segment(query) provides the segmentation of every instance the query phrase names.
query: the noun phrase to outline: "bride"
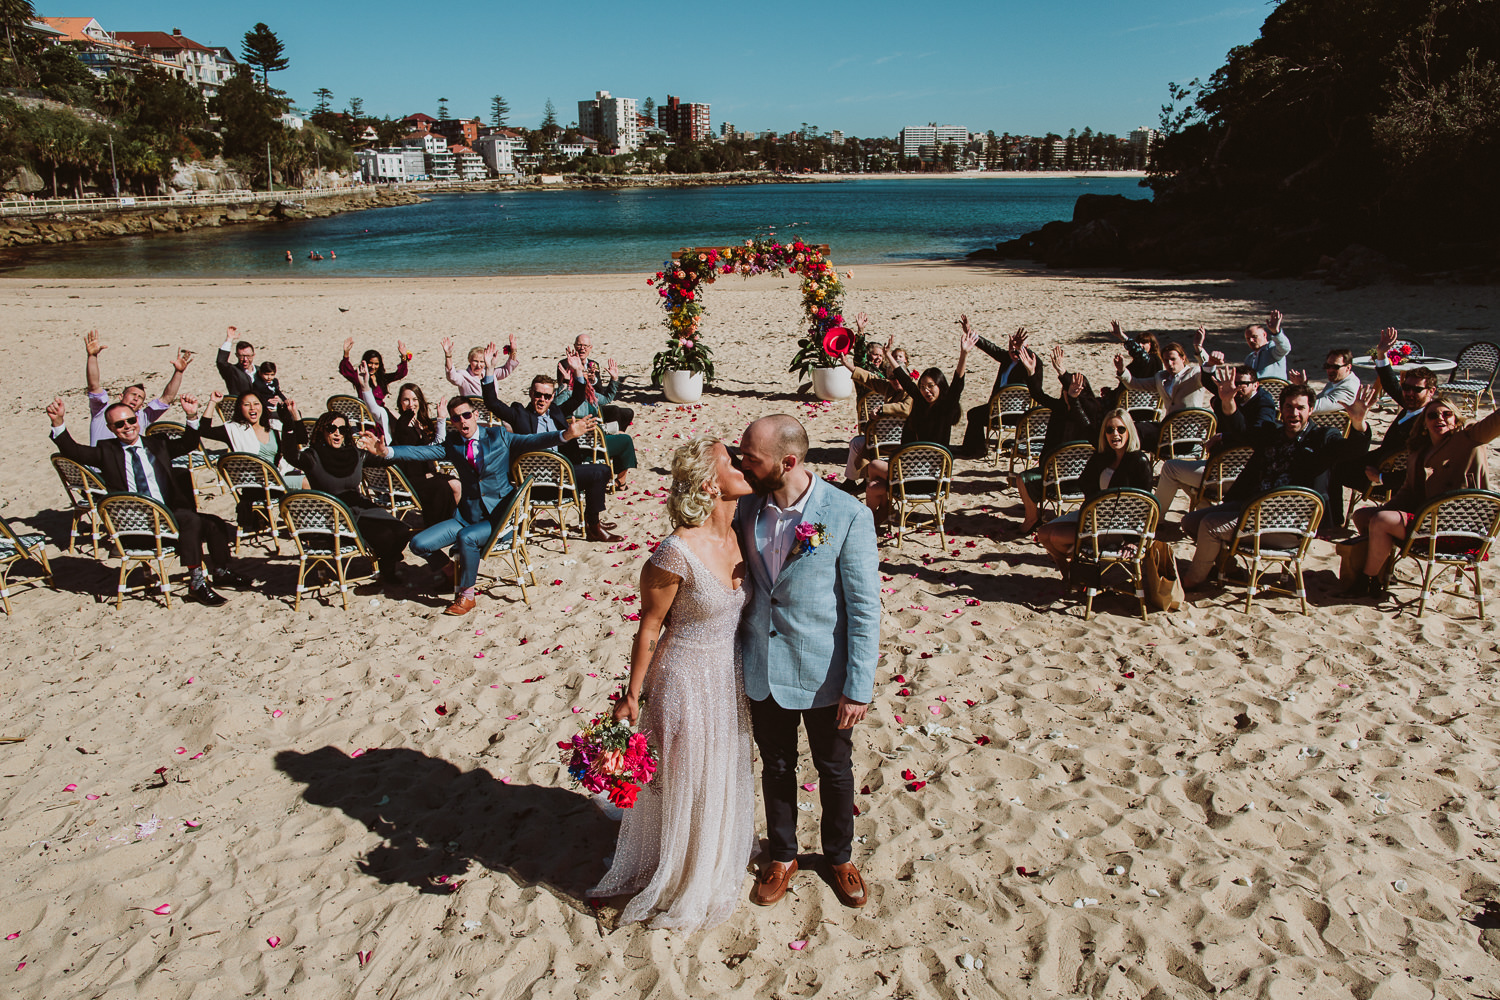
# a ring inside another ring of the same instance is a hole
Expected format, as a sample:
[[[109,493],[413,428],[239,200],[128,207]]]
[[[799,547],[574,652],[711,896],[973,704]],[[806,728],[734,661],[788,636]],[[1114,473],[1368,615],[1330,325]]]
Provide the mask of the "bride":
[[[735,637],[749,581],[732,522],[737,498],[752,492],[719,439],[703,436],[677,449],[673,459],[673,482],[667,506],[675,531],[663,539],[641,573],[640,629],[634,641],[627,690],[614,709],[614,718],[637,722],[650,735],[659,757],[658,772],[623,818],[612,866],[591,897],[635,895],[621,913],[621,922],[644,921],[653,927],[688,933],[720,924],[733,913],[755,844],[750,725]]]

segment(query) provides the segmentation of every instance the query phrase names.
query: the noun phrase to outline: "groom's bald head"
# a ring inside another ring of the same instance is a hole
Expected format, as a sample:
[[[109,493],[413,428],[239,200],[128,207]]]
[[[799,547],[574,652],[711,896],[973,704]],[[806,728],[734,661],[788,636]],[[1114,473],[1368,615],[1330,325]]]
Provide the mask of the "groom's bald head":
[[[754,440],[759,450],[767,453],[777,460],[790,456],[795,458],[799,464],[805,462],[810,444],[804,427],[796,418],[785,414],[774,414],[759,419],[751,423],[745,433],[745,440]]]

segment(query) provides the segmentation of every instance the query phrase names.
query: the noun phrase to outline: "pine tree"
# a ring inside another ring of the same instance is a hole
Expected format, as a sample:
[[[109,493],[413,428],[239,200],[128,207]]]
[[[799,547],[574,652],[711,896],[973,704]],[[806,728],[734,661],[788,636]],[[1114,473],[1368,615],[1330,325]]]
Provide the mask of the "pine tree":
[[[437,102],[438,120],[447,120],[449,117],[448,98],[444,97],[440,97]]]
[[[550,142],[555,138],[559,128],[555,108],[549,97],[544,106],[544,116],[541,127],[542,132],[546,141]]]
[[[494,127],[501,128],[505,126],[510,110],[508,103],[502,96],[497,94],[492,97],[492,123]]]
[[[261,71],[263,85],[268,85],[268,72],[284,70],[288,65],[288,59],[283,57],[284,45],[273,31],[264,23],[257,23],[252,30],[244,35],[241,55],[246,64]]]
[[[331,109],[330,103],[334,95],[332,91],[325,87],[317,89],[313,95],[318,99],[318,103],[313,110],[313,114],[327,114]]]

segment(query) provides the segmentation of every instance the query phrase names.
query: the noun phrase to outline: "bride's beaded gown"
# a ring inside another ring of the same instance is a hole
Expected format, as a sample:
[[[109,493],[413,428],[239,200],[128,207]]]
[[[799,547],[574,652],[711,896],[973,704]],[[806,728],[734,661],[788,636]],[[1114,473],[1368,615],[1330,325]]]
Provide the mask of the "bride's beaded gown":
[[[688,933],[720,924],[735,910],[755,843],[750,723],[735,638],[749,578],[737,590],[721,582],[676,535],[663,538],[650,562],[682,579],[643,686],[647,698],[639,724],[649,735],[660,759],[658,773],[624,814],[611,869],[589,895],[602,897],[635,894],[621,914],[621,922],[644,921],[653,927]]]

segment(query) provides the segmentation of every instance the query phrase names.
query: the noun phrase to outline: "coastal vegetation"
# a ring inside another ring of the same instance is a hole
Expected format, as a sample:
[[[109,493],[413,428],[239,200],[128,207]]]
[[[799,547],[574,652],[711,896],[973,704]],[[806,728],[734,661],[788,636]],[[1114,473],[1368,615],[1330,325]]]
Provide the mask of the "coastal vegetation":
[[[1500,14],[1495,4],[1468,0],[1281,0],[1269,14],[1256,41],[1229,51],[1226,61],[1208,80],[1173,86],[1161,116],[1162,133],[1148,182],[1156,196],[1152,205],[1082,204],[1072,223],[1058,223],[998,248],[1000,256],[1035,256],[1054,264],[1119,263],[1200,268],[1242,268],[1265,274],[1325,273],[1340,283],[1433,273],[1486,281],[1499,278],[1500,191],[1492,181],[1500,137]]]

